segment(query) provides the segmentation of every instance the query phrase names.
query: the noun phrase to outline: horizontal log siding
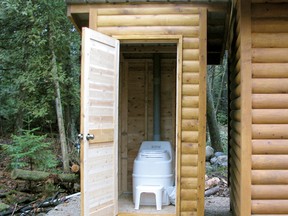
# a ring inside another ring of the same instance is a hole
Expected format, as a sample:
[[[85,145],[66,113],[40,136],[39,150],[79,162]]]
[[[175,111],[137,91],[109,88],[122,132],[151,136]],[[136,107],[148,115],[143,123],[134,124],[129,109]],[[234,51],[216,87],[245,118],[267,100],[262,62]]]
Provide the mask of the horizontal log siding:
[[[178,143],[180,152],[178,152],[179,162],[178,178],[177,199],[177,215],[203,215],[199,212],[204,212],[204,203],[203,194],[198,192],[202,190],[204,180],[199,182],[199,174],[204,176],[204,170],[203,163],[198,163],[199,157],[203,159],[205,144],[201,143],[201,149],[199,149],[199,140],[206,140],[200,137],[205,137],[205,131],[203,134],[203,127],[199,129],[200,125],[206,125],[202,121],[199,115],[205,116],[205,108],[200,112],[199,107],[202,100],[206,100],[205,95],[201,94],[199,87],[203,85],[205,75],[200,73],[200,60],[201,56],[199,43],[200,39],[200,14],[201,10],[188,5],[161,5],[161,7],[153,8],[147,4],[143,5],[138,4],[134,9],[131,5],[128,10],[121,7],[99,8],[97,10],[97,16],[96,23],[97,31],[110,35],[183,35],[183,50],[182,55],[183,59],[182,70],[182,85],[179,87],[182,92],[181,108],[180,125],[180,129],[181,143]]]
[[[250,1],[239,0],[234,2],[234,13],[230,27],[230,48],[229,52],[230,74],[230,128],[229,151],[230,156],[229,159],[229,177],[231,197],[230,196],[232,210],[234,215],[245,216],[251,214],[251,189],[250,191],[251,179],[251,126],[252,122],[251,118],[251,108],[252,104],[251,91],[251,40],[250,42],[251,34],[250,27],[251,23],[250,14]]]
[[[288,174],[288,102],[288,35],[288,3],[278,4],[275,2],[267,3],[255,1],[252,5],[252,72],[253,82],[252,89],[253,93],[252,110],[253,128],[252,155],[252,215],[288,214],[288,180],[287,182]]]
[[[240,89],[241,85],[240,81],[241,77],[240,68],[240,61],[239,48],[240,50],[239,37],[240,36],[237,25],[239,25],[238,14],[234,14],[233,21],[231,27],[231,35],[234,35],[234,38],[231,38],[230,45],[229,55],[230,69],[229,67],[230,73],[230,137],[229,144],[230,164],[229,168],[230,192],[230,199],[232,210],[235,215],[240,215],[240,179],[241,171],[240,173],[241,153],[241,131],[237,130],[237,125],[240,124],[241,118],[241,97],[239,89]]]

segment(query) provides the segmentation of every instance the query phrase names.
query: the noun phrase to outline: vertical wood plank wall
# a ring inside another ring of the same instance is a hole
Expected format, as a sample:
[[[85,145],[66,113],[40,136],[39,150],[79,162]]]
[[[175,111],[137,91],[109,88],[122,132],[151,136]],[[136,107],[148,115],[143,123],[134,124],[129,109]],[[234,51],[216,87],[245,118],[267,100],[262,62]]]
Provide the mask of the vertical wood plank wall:
[[[203,11],[203,16],[206,16],[205,9],[194,8],[192,4],[146,4],[126,5],[108,5],[110,7],[98,5],[94,7],[96,17],[89,22],[98,22],[95,26],[96,30],[109,35],[183,35],[183,51],[182,49],[183,62],[178,62],[182,67],[182,84],[177,88],[181,88],[181,104],[177,104],[180,115],[178,121],[180,130],[177,136],[179,148],[177,155],[178,159],[177,180],[177,215],[185,216],[198,215],[204,215],[204,199],[202,194],[204,183],[198,176],[203,174],[205,168],[203,159],[205,152],[205,130],[206,118],[205,120],[206,111],[205,104],[201,101],[206,100],[205,89],[200,93],[199,86],[206,86],[201,82],[205,81],[206,66],[201,65],[206,55],[201,56],[202,59],[200,64],[200,50],[206,50],[206,22],[201,35],[203,37],[200,44],[200,33],[201,29],[200,22],[200,12]],[[198,109],[201,105],[202,110]],[[197,162],[201,159],[200,163]]]
[[[230,60],[230,111],[231,109],[230,116],[230,138],[229,142],[230,148],[230,165],[229,170],[230,174],[231,204],[231,208],[234,215],[241,216],[246,216],[251,215],[251,147],[252,137],[251,133],[252,127],[251,113],[252,103],[251,95],[252,91],[251,82],[251,20],[250,16],[251,12],[250,0],[244,1],[239,0],[234,2],[234,13],[232,17],[232,21],[230,27],[230,47],[229,52]]]
[[[252,148],[253,152],[252,161],[252,215],[283,214],[288,215],[288,2],[284,3],[277,3],[277,1],[269,1],[272,3],[264,3],[264,1],[252,0],[252,67],[253,105],[252,113],[253,133]]]
[[[127,136],[127,138],[119,143],[122,155],[118,162],[122,164],[119,170],[119,179],[121,183],[119,187],[119,192],[132,192],[132,183],[133,163],[142,142],[146,140],[153,140],[153,59],[130,59],[124,60],[124,67],[120,74],[121,81],[120,88],[128,90],[122,91],[121,98],[121,124],[122,128],[128,128],[124,131],[122,131],[123,136]],[[161,140],[170,141],[175,148],[175,133],[172,131],[175,130],[175,116],[176,96],[176,59],[169,59],[161,58],[161,106]]]

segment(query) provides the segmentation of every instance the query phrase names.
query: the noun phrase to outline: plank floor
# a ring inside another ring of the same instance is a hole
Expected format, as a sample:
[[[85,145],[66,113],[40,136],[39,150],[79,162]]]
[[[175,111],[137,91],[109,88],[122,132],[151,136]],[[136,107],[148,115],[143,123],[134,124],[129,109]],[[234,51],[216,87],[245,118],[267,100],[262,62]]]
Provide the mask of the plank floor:
[[[163,214],[175,214],[176,216],[176,210],[175,206],[171,205],[167,206],[162,206],[162,209],[158,211],[156,210],[156,206],[146,206],[140,205],[139,210],[135,210],[134,208],[134,204],[132,198],[132,193],[130,194],[125,193],[120,196],[118,200],[118,212],[121,213],[133,213],[150,214],[154,214],[152,215],[158,214],[156,215]]]

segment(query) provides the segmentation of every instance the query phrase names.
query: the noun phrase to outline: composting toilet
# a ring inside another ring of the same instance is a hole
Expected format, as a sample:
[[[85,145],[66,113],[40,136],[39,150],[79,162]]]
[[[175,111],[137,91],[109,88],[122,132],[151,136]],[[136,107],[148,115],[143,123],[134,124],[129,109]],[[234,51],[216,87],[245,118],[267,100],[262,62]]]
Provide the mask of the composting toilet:
[[[157,199],[156,193],[151,193],[151,188],[160,189],[161,189],[162,196],[157,198],[161,200],[161,205],[168,205],[170,204],[168,195],[166,189],[169,187],[174,186],[174,169],[175,171],[174,162],[174,152],[171,143],[167,141],[144,141],[141,145],[136,158],[134,161],[132,178],[133,176],[133,202],[140,200],[140,205],[155,205],[156,203],[155,196]],[[138,191],[140,187],[144,190],[149,187],[150,186],[150,190],[141,194],[141,199]],[[138,197],[136,197],[136,192]],[[157,207],[158,210],[158,204]]]

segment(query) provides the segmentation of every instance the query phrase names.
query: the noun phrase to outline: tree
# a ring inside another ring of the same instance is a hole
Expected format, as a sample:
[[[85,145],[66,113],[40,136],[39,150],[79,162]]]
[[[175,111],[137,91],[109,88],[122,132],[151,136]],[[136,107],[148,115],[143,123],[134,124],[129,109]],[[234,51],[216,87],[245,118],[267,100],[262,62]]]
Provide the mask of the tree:
[[[212,79],[208,76],[215,72],[215,66],[210,66],[208,70],[207,89],[207,121],[208,127],[211,143],[211,145],[216,151],[223,152],[223,149],[221,141],[220,131],[218,125],[217,119],[216,118],[216,114],[214,106],[214,101],[211,89],[211,81]]]
[[[52,169],[56,167],[57,163],[56,156],[51,152],[50,147],[51,143],[46,140],[46,135],[36,135],[35,132],[37,129],[38,128],[23,131],[23,134],[19,136],[14,134],[12,137],[14,143],[10,145],[6,145],[6,150],[7,154],[11,157],[11,168],[20,168],[29,166],[31,171],[36,168],[39,170],[43,170]]]
[[[38,127],[46,134],[48,129],[53,134],[58,129],[62,146],[66,146],[65,148],[62,147],[64,169],[68,171],[67,153],[67,139],[65,125],[70,127],[69,131],[75,131],[77,124],[74,119],[79,117],[79,35],[69,22],[66,16],[66,6],[64,1],[60,0],[2,0],[0,10],[0,23],[2,27],[0,34],[0,99],[1,103],[0,112],[0,117],[2,125],[2,133],[21,133],[22,129],[26,129]],[[70,115],[63,115],[67,109]],[[71,138],[73,133],[67,133]]]
[[[215,109],[216,114],[218,114],[221,102],[221,100],[223,97],[223,91],[225,88],[226,87],[227,89],[227,83],[225,86],[225,82],[227,82],[228,70],[227,61],[228,60],[224,61],[223,65],[221,65],[222,72],[221,77],[221,82],[219,88],[219,92],[215,102],[216,102]],[[225,58],[227,59],[227,55]],[[226,98],[227,100],[227,95]]]

